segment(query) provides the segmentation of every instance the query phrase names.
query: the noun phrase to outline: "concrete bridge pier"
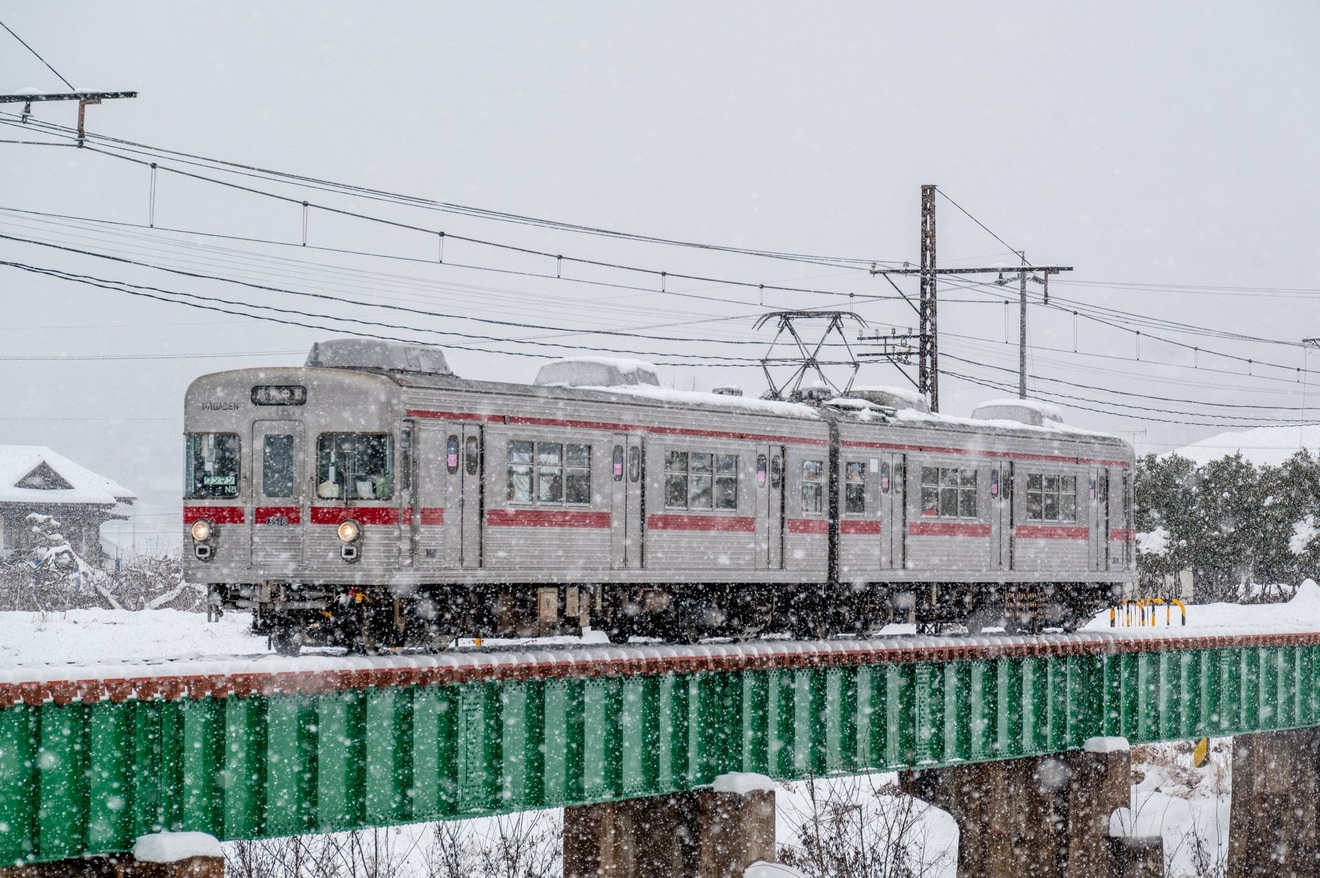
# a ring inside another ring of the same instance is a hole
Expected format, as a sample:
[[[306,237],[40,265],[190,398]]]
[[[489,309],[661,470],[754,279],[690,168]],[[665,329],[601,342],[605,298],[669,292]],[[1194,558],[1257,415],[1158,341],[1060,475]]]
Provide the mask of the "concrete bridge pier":
[[[565,808],[563,850],[564,878],[648,878],[659,874],[676,878],[739,878],[748,865],[759,860],[775,861],[775,797],[772,781],[759,775],[734,774],[718,777],[712,789]]]
[[[1320,875],[1320,741],[1320,727],[1235,736],[1232,769],[1232,793],[1227,878],[1287,878]]]
[[[225,862],[219,841],[207,834],[191,832],[164,832],[138,838],[132,854],[88,857],[14,866],[0,867],[0,878],[225,878]]]
[[[1109,837],[1110,816],[1115,809],[1130,805],[1131,763],[1127,740],[1120,738],[1095,738],[1088,741],[1083,751],[1051,756],[978,763],[933,770],[901,772],[899,781],[905,792],[950,812],[959,826],[958,878],[1119,878],[1162,875],[1162,855],[1152,858],[1159,870],[1147,866],[1150,845],[1123,844]]]

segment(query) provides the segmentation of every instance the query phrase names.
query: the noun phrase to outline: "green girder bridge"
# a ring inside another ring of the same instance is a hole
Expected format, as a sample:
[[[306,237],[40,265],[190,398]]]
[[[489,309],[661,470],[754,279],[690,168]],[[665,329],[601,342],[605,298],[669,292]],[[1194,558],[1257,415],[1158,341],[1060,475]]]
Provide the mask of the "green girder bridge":
[[[1124,736],[1133,744],[1320,726],[1320,634],[1176,637],[1084,633],[1034,638],[929,638],[676,647],[645,646],[359,659],[322,657],[54,670],[0,671],[0,865],[128,851],[138,835],[164,830],[199,830],[227,840],[333,831],[660,795],[701,787],[729,771],[757,772],[782,780],[1008,759],[1074,750],[1094,736]]]

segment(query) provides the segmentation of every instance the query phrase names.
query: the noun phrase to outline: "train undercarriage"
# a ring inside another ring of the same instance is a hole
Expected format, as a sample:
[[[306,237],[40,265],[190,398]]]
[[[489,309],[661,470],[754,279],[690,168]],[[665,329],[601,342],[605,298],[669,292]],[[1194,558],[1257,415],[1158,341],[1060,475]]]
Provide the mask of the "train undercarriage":
[[[743,640],[772,635],[811,640],[841,635],[865,636],[892,624],[915,624],[918,634],[1001,632],[1011,634],[1075,630],[1116,599],[1110,583],[936,583],[899,584],[832,584],[816,586],[688,583],[681,585],[434,585],[399,594],[386,587],[301,586],[282,583],[212,586],[212,606],[253,610],[253,630],[268,636],[272,649],[293,656],[304,646],[344,647],[351,652],[372,653],[402,649],[442,652],[458,638],[524,638],[580,635],[585,628],[603,631],[611,642],[622,643],[634,637],[686,644],[716,638]]]

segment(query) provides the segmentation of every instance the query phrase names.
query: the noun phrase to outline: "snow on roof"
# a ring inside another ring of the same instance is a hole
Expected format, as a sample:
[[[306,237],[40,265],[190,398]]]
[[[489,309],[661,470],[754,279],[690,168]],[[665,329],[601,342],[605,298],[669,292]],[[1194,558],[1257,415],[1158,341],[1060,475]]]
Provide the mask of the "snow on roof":
[[[580,357],[555,360],[542,366],[534,381],[535,386],[564,385],[575,387],[590,386],[604,386],[608,387],[642,385],[659,386],[658,373],[654,365],[640,360],[620,358],[596,357]]]
[[[1245,460],[1257,466],[1279,466],[1303,448],[1310,450],[1313,456],[1320,452],[1320,423],[1302,426],[1261,427],[1239,432],[1222,433],[1189,445],[1175,452],[1199,465],[1241,452]]]
[[[130,504],[136,500],[135,494],[112,480],[95,473],[44,446],[26,446],[0,445],[0,502],[40,505],[53,504],[85,504],[111,506],[121,502]]]
[[[712,392],[688,391],[645,385],[602,388],[614,393],[623,394],[661,403],[684,405],[717,406],[755,412],[801,418],[819,419],[818,410],[805,404],[774,400],[716,394]]]
[[[873,402],[898,408],[912,409],[923,412],[929,412],[929,405],[924,395],[913,388],[883,385],[853,385],[846,395],[867,399]]]
[[[1050,422],[1063,423],[1062,412],[1057,406],[1037,400],[1017,398],[988,400],[980,404],[973,410],[972,418],[980,420],[1013,420],[1037,426]]]

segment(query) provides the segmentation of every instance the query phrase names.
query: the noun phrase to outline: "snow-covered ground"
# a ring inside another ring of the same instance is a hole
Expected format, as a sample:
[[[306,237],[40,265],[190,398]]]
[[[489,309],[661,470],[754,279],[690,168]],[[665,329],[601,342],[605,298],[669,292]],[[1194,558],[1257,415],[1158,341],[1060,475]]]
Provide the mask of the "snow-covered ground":
[[[127,663],[190,665],[196,662],[248,660],[259,666],[291,661],[270,655],[264,639],[249,633],[250,617],[234,612],[211,624],[201,615],[168,610],[133,612],[77,609],[63,614],[0,613],[0,668],[21,674],[23,669],[73,667]],[[1190,874],[1199,838],[1210,858],[1222,858],[1227,846],[1231,750],[1228,740],[1212,741],[1210,765],[1201,769],[1192,768],[1190,743],[1137,749],[1133,757],[1140,781],[1133,789],[1132,811],[1135,835],[1163,834],[1172,867],[1170,875]],[[1172,633],[1211,634],[1320,631],[1320,587],[1308,580],[1289,603],[1254,605],[1221,604],[1188,606],[1185,628],[1176,607],[1171,614],[1172,626],[1165,626],[1165,610],[1157,611],[1158,626],[1130,632],[1135,636]],[[951,877],[955,874],[957,829],[949,815],[931,809],[919,825],[928,857],[943,856],[937,874]],[[795,784],[780,788],[778,837],[781,843],[792,840],[792,819],[811,809],[805,785]],[[873,787],[881,787],[893,777],[881,775],[871,779],[830,781],[823,786],[847,785],[867,799]],[[1111,631],[1106,611],[1084,627],[1089,631]],[[596,647],[605,640],[602,633],[589,632],[582,640]],[[900,637],[911,634],[911,627],[893,626],[884,633]],[[880,798],[876,807],[893,807],[893,800]],[[532,644],[504,644],[515,649]]]

